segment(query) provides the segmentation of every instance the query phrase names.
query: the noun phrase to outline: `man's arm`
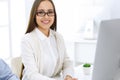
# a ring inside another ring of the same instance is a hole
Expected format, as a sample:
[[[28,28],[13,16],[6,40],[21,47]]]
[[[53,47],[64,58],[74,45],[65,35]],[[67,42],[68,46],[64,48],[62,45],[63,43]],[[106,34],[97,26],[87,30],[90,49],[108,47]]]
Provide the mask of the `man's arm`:
[[[0,60],[0,80],[19,80],[19,78],[15,75],[13,74],[9,66],[1,59]]]

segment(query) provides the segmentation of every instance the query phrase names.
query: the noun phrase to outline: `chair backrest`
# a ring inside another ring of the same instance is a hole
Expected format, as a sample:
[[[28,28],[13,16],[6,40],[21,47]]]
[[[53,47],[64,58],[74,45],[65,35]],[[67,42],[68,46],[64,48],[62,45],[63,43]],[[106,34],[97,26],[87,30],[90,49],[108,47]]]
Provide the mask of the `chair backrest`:
[[[11,62],[11,66],[13,73],[17,75],[20,79],[21,80],[22,79],[22,75],[23,67],[25,66],[23,66],[21,57],[14,57],[16,58],[12,58]]]

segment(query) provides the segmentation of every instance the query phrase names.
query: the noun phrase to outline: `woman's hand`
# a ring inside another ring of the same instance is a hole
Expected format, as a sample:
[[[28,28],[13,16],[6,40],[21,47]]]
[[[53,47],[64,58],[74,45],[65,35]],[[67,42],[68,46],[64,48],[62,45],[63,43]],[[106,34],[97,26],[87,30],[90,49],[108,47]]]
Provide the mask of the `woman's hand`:
[[[77,78],[73,78],[69,75],[67,75],[64,80],[79,80]]]
[[[76,78],[72,78],[72,80],[79,80]]]

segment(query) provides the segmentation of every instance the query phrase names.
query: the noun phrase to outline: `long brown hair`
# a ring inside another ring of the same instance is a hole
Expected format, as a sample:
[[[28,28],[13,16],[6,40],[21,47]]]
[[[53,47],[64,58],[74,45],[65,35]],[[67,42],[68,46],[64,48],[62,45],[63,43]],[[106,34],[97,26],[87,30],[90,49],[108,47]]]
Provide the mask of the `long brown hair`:
[[[36,11],[39,6],[39,5],[42,1],[46,1],[44,0],[35,0],[32,7],[29,20],[28,27],[25,33],[25,34],[28,33],[29,33],[35,29],[36,26],[37,28],[36,17]],[[53,6],[55,14],[54,17],[55,15],[54,21],[50,28],[51,28],[51,29],[56,31],[57,29],[57,17],[55,8],[54,4],[52,0],[47,0],[50,1]]]

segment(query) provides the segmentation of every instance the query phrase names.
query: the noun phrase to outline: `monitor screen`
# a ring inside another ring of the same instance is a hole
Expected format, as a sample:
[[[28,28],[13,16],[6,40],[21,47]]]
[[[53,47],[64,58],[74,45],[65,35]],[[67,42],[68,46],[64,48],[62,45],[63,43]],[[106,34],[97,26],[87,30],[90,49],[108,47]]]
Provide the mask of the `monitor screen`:
[[[97,43],[96,50],[95,59],[93,71],[92,80],[120,80],[120,19],[117,19],[113,20],[108,20],[102,21],[100,25],[98,38]]]

